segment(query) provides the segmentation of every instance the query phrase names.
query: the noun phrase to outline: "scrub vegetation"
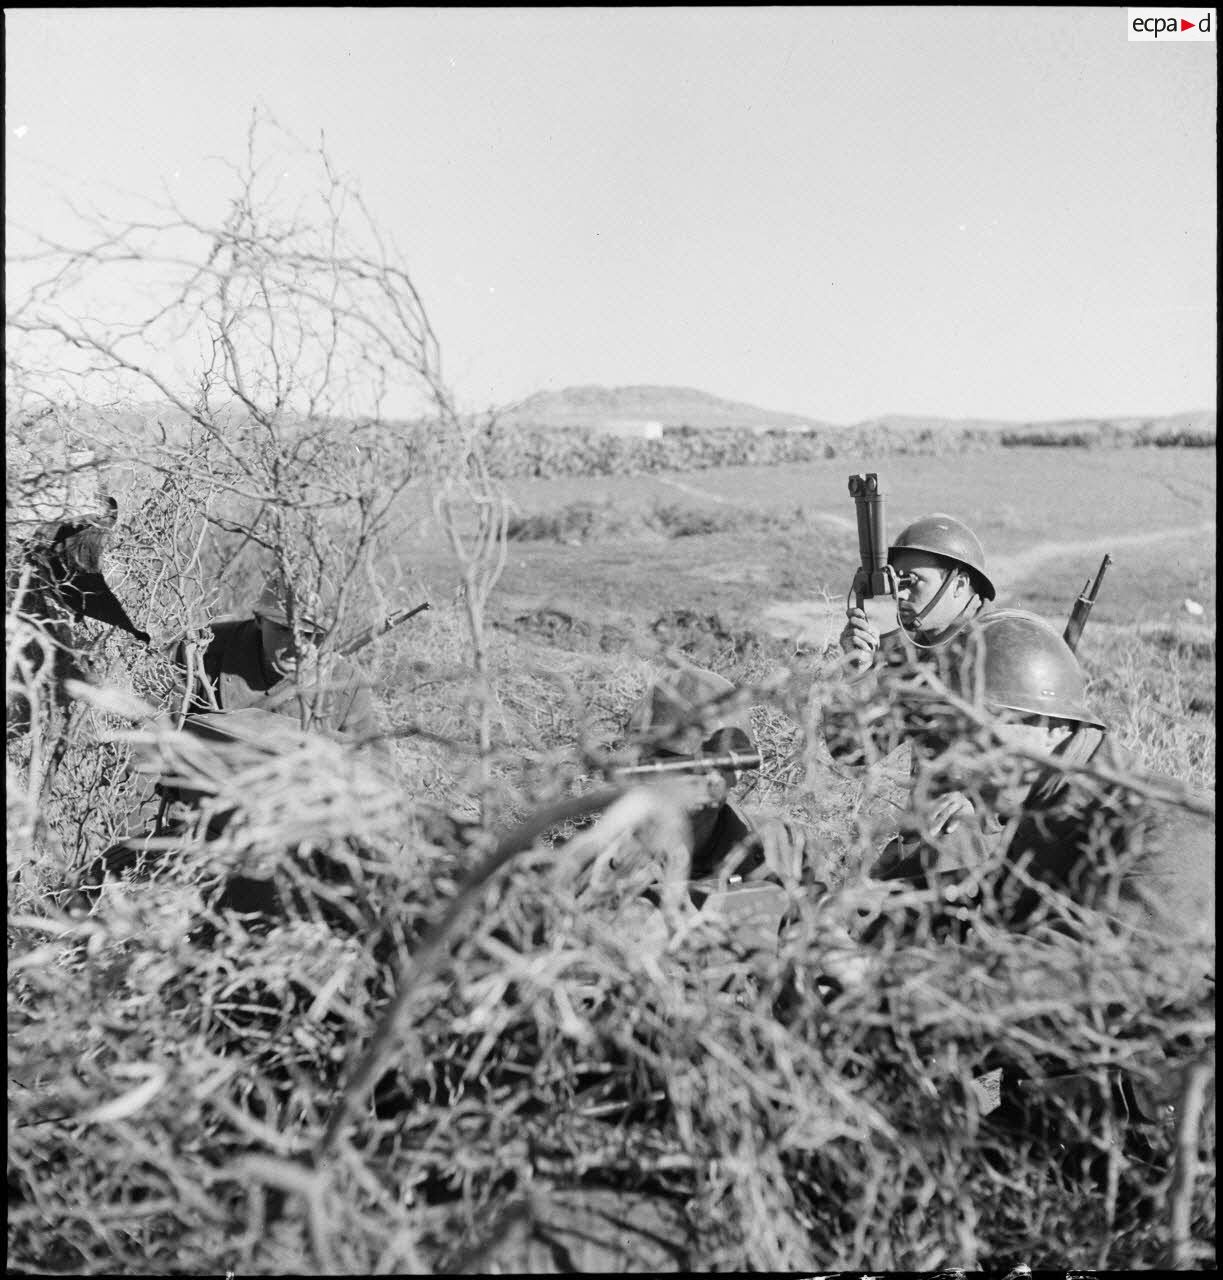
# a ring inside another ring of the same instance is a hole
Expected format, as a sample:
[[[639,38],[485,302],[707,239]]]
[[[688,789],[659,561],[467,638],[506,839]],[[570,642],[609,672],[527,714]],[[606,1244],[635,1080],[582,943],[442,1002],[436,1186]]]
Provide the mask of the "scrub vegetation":
[[[1079,448],[1108,449],[1214,447],[1217,439],[1213,413],[1161,419],[1101,420],[1072,423],[989,425],[971,423],[869,422],[853,427],[812,426],[801,429],[738,429],[720,426],[689,426],[681,419],[655,439],[616,435],[587,426],[540,428],[511,419],[492,418],[481,434],[491,471],[503,478],[616,475],[700,471],[729,467],[798,465],[859,454],[874,459],[902,456],[951,456],[1002,447]]]
[[[753,600],[842,590],[855,560],[848,499],[781,499],[788,468],[754,470],[778,500],[748,505],[657,501],[621,509],[598,482],[530,510],[493,480],[488,431],[452,412],[423,309],[394,257],[338,237],[354,206],[322,156],[323,215],[279,220],[267,210],[256,134],[229,222],[200,236],[219,248],[171,297],[220,335],[200,385],[158,387],[173,403],[158,431],[133,422],[124,381],[139,363],[105,326],[49,314],[42,296],[9,313],[14,335],[59,336],[116,376],[110,404],[49,393],[35,361],[12,365],[7,417],[6,677],[30,715],[7,739],[9,1267],[42,1274],[358,1274],[535,1269],[544,1261],[619,1270],[614,1256],[548,1252],[534,1226],[557,1189],[608,1189],[667,1207],[675,1227],[655,1267],[732,1270],[1214,1267],[1213,1009],[1157,963],[1138,963],[1107,921],[1086,917],[1080,935],[944,925],[945,904],[922,890],[881,895],[860,873],[895,825],[904,759],[849,777],[826,754],[818,716],[842,686],[834,671],[761,625]],[[795,891],[777,952],[747,953],[674,894],[678,812],[665,793],[607,785],[628,712],[659,665],[679,653],[716,669],[739,686],[766,763],[740,800],[805,825],[818,890]],[[330,738],[305,734],[293,747],[186,751],[166,643],[253,598],[262,566],[278,561],[291,573],[332,572],[347,588],[335,642],[392,609],[429,599],[431,608],[361,653],[395,748],[394,783]],[[1141,627],[1099,610],[1081,648],[1100,713],[1149,766],[1214,796],[1214,626],[1184,617],[1179,597]],[[60,623],[87,679],[64,688],[51,662],[51,621],[30,614],[23,543],[38,524],[72,509],[96,479],[120,499],[106,547],[105,574],[151,646],[87,620]],[[231,813],[220,839],[191,832],[153,861],[97,887],[95,860],[128,823],[142,777],[176,775],[201,791],[205,813]],[[369,370],[421,384],[433,407],[412,429],[344,408]],[[1021,1120],[998,1121],[982,1083],[1005,1064],[1033,1077],[1077,1073],[1071,1088],[1037,1090]],[[272,878],[287,905],[277,916],[242,920],[217,907],[224,877],[236,871]],[[1121,1067],[1154,1099],[1152,1119],[1122,1121],[1108,1083]],[[1014,557],[1041,543],[1056,515],[1041,509],[993,540]],[[869,953],[848,940],[861,911],[912,925],[904,940],[889,924]],[[660,890],[667,945],[642,943],[641,887]],[[1075,537],[1112,537],[1116,511],[1077,509]],[[860,965],[863,981],[839,996],[816,982],[840,961]],[[694,591],[659,551],[714,568]],[[104,235],[72,261],[84,272],[121,241]],[[957,746],[966,759],[985,759],[990,738],[978,729]],[[614,877],[591,873],[612,848],[622,851]],[[1163,599],[1156,574],[1124,590]],[[1204,476],[1196,449],[1184,476]]]

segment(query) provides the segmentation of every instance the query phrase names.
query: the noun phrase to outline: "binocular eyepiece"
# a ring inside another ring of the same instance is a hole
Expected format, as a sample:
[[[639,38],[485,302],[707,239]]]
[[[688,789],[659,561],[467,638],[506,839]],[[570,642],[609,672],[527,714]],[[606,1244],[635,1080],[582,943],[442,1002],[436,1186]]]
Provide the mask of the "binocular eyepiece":
[[[861,500],[876,496],[878,492],[878,478],[876,473],[869,473],[865,474],[854,474],[849,477],[849,494],[856,500]]]

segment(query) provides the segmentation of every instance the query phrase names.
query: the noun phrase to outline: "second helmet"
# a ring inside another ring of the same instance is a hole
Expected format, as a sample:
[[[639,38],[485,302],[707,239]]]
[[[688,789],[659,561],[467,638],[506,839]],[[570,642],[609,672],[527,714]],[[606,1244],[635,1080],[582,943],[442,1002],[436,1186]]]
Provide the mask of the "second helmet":
[[[999,609],[983,615],[972,629],[973,637],[966,648],[962,679],[963,695],[983,702],[991,708],[1076,721],[1102,730],[1106,727],[1086,705],[1086,677],[1077,659],[1056,628],[1040,616],[1019,609]]]

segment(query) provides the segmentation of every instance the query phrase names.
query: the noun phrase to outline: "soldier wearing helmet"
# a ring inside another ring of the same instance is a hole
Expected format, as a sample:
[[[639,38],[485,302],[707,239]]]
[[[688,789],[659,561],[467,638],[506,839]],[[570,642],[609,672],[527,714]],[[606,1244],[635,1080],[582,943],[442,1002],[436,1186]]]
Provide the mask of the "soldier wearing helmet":
[[[878,700],[877,680],[882,674],[915,673],[927,668],[943,675],[956,666],[965,636],[973,623],[986,616],[997,591],[985,568],[985,555],[979,539],[960,520],[943,513],[933,513],[906,526],[889,547],[889,563],[897,574],[897,615],[900,628],[881,639],[863,609],[851,608],[839,643],[857,673],[856,701]],[[830,753],[842,763],[856,767],[884,757],[908,742],[911,746],[910,787],[916,785],[923,757],[938,753],[946,744],[885,700],[865,735],[861,715],[833,705],[824,708],[823,731]],[[943,792],[934,818],[936,826],[953,828],[967,801],[953,788]],[[896,855],[892,847],[884,861]]]
[[[266,579],[249,617],[213,623],[213,639],[204,652],[200,672],[188,694],[190,712],[227,711],[255,707],[306,720],[306,725],[360,739],[379,733],[368,682],[351,661],[334,654],[320,662],[320,646],[334,629],[337,592],[330,580],[323,576],[313,589],[295,589],[277,572]],[[185,646],[178,649],[179,664],[186,669]]]
[[[755,823],[730,799],[742,774],[735,769],[709,769],[685,779],[689,800],[686,812],[692,838],[691,879],[698,880],[722,873],[755,876],[771,871],[781,878],[797,882],[802,877],[804,842],[800,831],[778,818]],[[648,760],[662,760],[704,755],[746,754],[757,751],[746,710],[728,710],[723,706],[735,691],[730,681],[706,668],[683,666],[655,680],[629,714],[627,728],[631,735],[647,739],[643,757]]]
[[[922,517],[905,528],[889,548],[888,561],[897,575],[897,614],[902,633],[922,650],[945,645],[995,597],[995,588],[985,569],[985,557],[981,543],[968,527],[951,515],[936,513]],[[861,607],[848,610],[848,621],[838,640],[843,651],[863,666],[874,660],[881,638]]]
[[[193,654],[184,638],[174,647],[171,657],[185,679],[179,702],[186,710],[183,728],[210,737],[244,737],[274,743],[286,717],[302,728],[369,743],[370,759],[381,772],[394,776],[394,759],[384,739],[367,678],[353,662],[337,654],[320,654],[320,648],[335,626],[338,593],[325,577],[312,589],[295,590],[277,572],[268,576],[247,617],[221,619],[211,624],[212,638],[201,656]],[[147,779],[140,788],[128,825],[128,834],[101,855],[92,873],[118,873],[148,856],[149,838],[180,837],[192,820],[199,797],[181,787]],[[222,824],[218,821],[209,832],[215,835]]]
[[[659,1190],[612,1189],[561,1176],[533,1197],[522,1229],[491,1244],[481,1264],[510,1272],[603,1271],[607,1273],[675,1271],[689,1264],[698,1242],[684,1216],[682,1202]],[[736,703],[734,684],[713,671],[684,664],[660,673],[630,710],[625,723],[625,738],[639,743],[643,763],[756,752],[747,710]],[[731,798],[740,774],[729,768],[709,769],[686,776],[666,775],[668,787],[686,793],[685,815],[691,834],[690,880],[707,882],[687,886],[694,903],[706,910],[718,895],[711,879],[798,879],[797,860],[788,871],[773,821],[753,821]],[[718,983],[749,973],[748,951],[775,947],[786,895],[772,883],[730,887],[719,912],[733,927],[736,945],[721,955],[706,944],[699,953],[703,976]],[[638,955],[661,947],[668,930],[651,887],[620,908],[616,926]],[[738,897],[753,902],[748,914],[724,901]],[[801,856],[801,844],[789,843],[789,853]],[[772,904],[763,906],[759,893]]]
[[[974,803],[953,833],[925,831],[879,877],[940,890],[939,901],[914,914],[875,916],[860,936],[867,943],[895,930],[961,931],[981,917],[1017,933],[1040,927],[1043,942],[1058,934],[1090,941],[1097,926],[1120,936],[1135,973],[1117,978],[1126,1000],[1157,999],[1168,990],[1190,1002],[1212,1000],[1214,960],[1214,840],[1213,805],[1202,795],[1184,794],[1185,805],[1172,798],[1182,791],[1174,780],[1145,771],[1116,744],[1088,700],[1086,674],[1056,628],[1026,610],[993,610],[970,628],[952,692],[960,703],[961,739],[976,736],[978,776],[969,782],[962,753],[953,766]],[[1127,1121],[1125,1147],[1144,1160],[1151,1152],[1144,1133],[1131,1123],[1167,1120],[1179,1098],[1185,1064],[1171,1045],[1165,1055],[1110,1074],[1107,1092],[1095,1097]],[[1042,1072],[1030,1062],[1002,1064],[1000,1110],[990,1123],[1013,1127],[1028,1139],[1038,1122],[1058,1133],[1057,1107],[1042,1111],[1042,1097],[1015,1089],[1014,1080]],[[1038,1000],[1075,1006],[1084,1000],[1083,975],[1071,966],[1064,972],[1042,967]],[[989,986],[974,991],[983,1019],[1007,1017],[1015,1007],[1016,990],[1004,983],[997,987],[998,1009]],[[863,953],[836,967],[833,986],[862,982]],[[996,769],[997,743],[1018,755],[1004,772]],[[1075,1078],[1095,1089],[1098,1073]],[[1065,1072],[1064,1060],[1049,1069]]]
[[[973,847],[978,864],[993,868],[987,890],[990,905],[1015,927],[1027,925],[1053,891],[1081,905],[1100,907],[1146,934],[1197,946],[1213,939],[1214,822],[1180,806],[1152,798],[1148,791],[1179,791],[1176,782],[1145,771],[1108,737],[1106,727],[1088,704],[1083,669],[1054,626],[1025,610],[992,610],[973,627],[958,675],[958,694],[974,707],[1004,747],[1024,753],[1004,786],[974,786],[973,812],[961,822],[960,839],[919,841],[882,873],[887,878],[913,878],[965,868],[965,850]],[[1091,776],[1095,765],[1109,776]]]
[[[994,735],[1007,747],[1050,754],[1070,754],[1077,763],[1089,759],[1104,743],[1104,726],[1086,706],[1086,677],[1073,653],[1048,621],[1023,610],[1008,609],[989,611],[961,633],[955,645],[940,655],[935,672],[946,689],[989,714]],[[982,779],[976,778],[972,796],[956,784],[962,781],[943,765],[950,748],[965,737],[968,727],[952,716],[910,714],[910,724],[920,723],[914,758],[922,762],[920,790],[897,835],[885,848],[871,872],[885,879],[931,869],[932,839],[939,866],[965,867],[987,860],[1009,815],[1020,811],[1035,768],[1023,759],[1009,761],[1002,791],[991,791],[988,804],[981,799]]]
[[[981,628],[985,652],[977,698],[996,719],[996,730],[1009,746],[1039,750],[1054,757],[1050,765],[1029,762],[1030,785],[1020,805],[1018,823],[1005,844],[1006,867],[1021,870],[995,888],[1011,920],[1024,923],[1036,911],[1039,895],[1027,882],[1038,881],[1080,903],[1101,907],[1154,934],[1193,944],[1214,938],[1214,819],[1152,796],[1150,792],[1181,792],[1180,782],[1145,770],[1131,754],[1112,741],[1085,699],[1085,680],[1077,660],[1054,626],[1016,609],[992,615]],[[1065,771],[1065,766],[1100,766],[1110,777]],[[1205,810],[1205,797],[1186,795]]]

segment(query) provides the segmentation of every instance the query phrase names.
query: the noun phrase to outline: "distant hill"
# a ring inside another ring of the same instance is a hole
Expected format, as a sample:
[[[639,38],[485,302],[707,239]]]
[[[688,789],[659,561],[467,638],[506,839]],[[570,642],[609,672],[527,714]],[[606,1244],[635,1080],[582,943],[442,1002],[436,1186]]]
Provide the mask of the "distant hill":
[[[1102,428],[1126,434],[1144,429],[1162,434],[1180,431],[1215,432],[1216,410],[1192,411],[1159,417],[1126,416],[1038,421],[1025,420],[955,419],[930,416],[894,414],[845,425],[722,399],[697,389],[665,386],[631,386],[625,387],[575,386],[556,391],[542,391],[499,411],[499,420],[508,425],[539,428],[580,428],[620,431],[657,424],[662,427],[729,428],[744,430],[860,430],[874,427],[897,433],[944,430],[1010,433],[1031,430],[1058,436],[1076,431],[1097,432]]]
[[[764,409],[753,405],[725,400],[695,389],[679,387],[640,386],[620,387],[583,386],[554,391],[541,391],[500,412],[500,421],[521,427],[588,428],[601,429],[656,422],[664,427],[729,428],[748,430],[779,430],[830,429],[832,424],[804,416]]]

